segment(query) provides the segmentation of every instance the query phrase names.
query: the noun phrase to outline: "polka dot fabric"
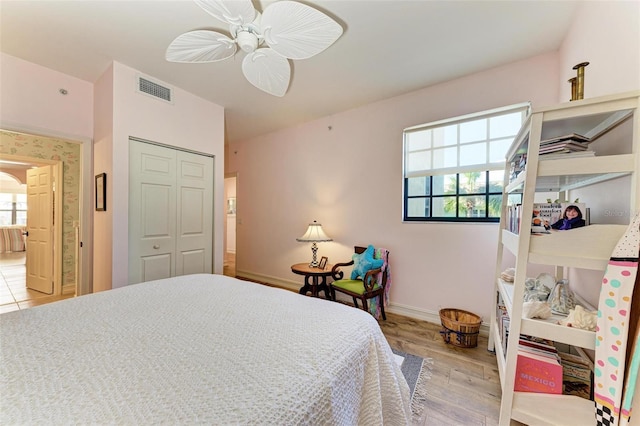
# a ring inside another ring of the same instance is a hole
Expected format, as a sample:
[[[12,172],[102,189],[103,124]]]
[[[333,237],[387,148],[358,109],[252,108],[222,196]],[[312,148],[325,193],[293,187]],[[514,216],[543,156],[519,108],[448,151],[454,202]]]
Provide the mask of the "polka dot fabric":
[[[631,301],[638,268],[638,256],[640,248],[640,213],[633,221],[614,249],[603,278],[600,295],[596,333],[596,356],[594,368],[594,397],[596,405],[596,421],[598,425],[614,426],[620,424],[620,411],[625,375],[625,359],[628,339]]]

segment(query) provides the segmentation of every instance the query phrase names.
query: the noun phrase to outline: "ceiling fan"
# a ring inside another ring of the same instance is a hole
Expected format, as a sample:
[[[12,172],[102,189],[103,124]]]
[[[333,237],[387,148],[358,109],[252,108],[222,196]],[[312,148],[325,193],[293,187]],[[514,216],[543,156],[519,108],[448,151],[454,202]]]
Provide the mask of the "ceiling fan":
[[[230,26],[231,37],[215,31],[207,30],[190,31],[179,36],[168,46],[165,59],[172,62],[189,63],[205,63],[223,60],[234,56],[238,46],[247,54],[242,63],[242,71],[248,81],[256,87],[272,95],[283,97],[287,90],[290,80],[290,65],[288,59],[296,60],[309,58],[320,53],[331,45],[342,35],[343,29],[338,23],[323,13],[309,6],[293,1],[281,1],[273,3],[266,7],[262,15],[254,9],[251,0],[193,0],[197,5],[214,17]]]

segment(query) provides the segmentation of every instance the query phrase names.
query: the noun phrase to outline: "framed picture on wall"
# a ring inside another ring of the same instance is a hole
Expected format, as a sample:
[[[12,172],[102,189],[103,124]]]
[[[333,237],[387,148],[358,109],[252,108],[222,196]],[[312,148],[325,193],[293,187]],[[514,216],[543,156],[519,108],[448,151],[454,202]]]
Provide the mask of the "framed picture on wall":
[[[107,182],[106,177],[106,173],[102,173],[95,176],[95,211],[106,211],[106,188]]]
[[[236,198],[234,197],[232,198],[228,198],[227,201],[227,214],[230,215],[235,215],[236,213]]]

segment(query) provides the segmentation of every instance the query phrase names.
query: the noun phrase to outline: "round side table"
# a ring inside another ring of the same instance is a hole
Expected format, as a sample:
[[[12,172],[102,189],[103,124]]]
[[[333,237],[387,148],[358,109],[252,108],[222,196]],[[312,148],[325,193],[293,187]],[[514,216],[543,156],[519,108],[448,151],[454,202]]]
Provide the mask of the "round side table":
[[[310,267],[308,263],[299,263],[291,266],[292,273],[305,276],[305,283],[298,293],[305,294],[310,291],[313,297],[318,297],[318,291],[324,291],[325,299],[330,299],[328,283],[326,278],[331,277],[331,272],[333,265],[327,264],[324,269]]]

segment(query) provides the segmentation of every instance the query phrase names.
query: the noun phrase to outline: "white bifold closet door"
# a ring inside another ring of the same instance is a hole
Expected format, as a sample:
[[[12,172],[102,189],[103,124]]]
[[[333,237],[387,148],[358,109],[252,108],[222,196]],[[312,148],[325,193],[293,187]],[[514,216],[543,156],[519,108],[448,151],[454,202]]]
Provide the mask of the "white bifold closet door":
[[[213,158],[130,139],[129,238],[129,284],[182,275],[197,273],[212,273],[213,177]]]

